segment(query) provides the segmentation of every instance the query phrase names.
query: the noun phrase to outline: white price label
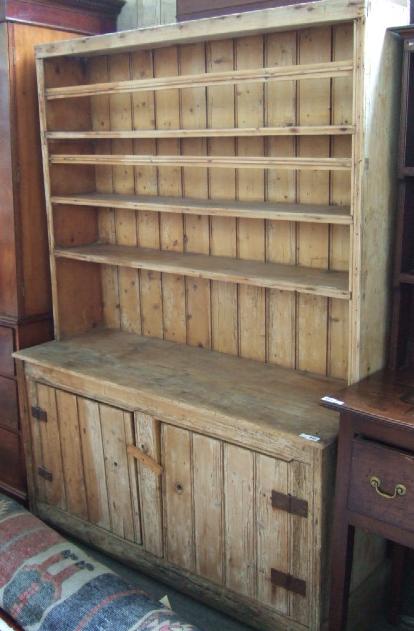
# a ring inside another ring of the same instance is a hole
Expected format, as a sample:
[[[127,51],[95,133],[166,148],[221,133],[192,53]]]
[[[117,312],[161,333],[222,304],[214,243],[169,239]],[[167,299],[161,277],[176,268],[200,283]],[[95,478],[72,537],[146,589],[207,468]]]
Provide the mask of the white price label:
[[[319,436],[312,435],[304,433],[301,433],[299,436],[307,440],[314,442],[318,442],[321,440]]]
[[[340,406],[344,405],[344,402],[332,397],[328,396],[324,396],[322,399],[322,401],[323,401],[337,405],[341,405]]]

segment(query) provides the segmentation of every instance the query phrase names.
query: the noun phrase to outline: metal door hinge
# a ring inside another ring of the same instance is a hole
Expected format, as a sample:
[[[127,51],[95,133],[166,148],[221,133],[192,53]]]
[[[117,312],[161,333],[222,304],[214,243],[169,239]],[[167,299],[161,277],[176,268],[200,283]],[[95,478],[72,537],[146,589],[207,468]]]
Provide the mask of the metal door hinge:
[[[49,471],[43,466],[39,466],[37,471],[39,476],[46,480],[50,482],[53,480],[53,474]]]
[[[289,494],[285,494],[272,490],[272,494],[271,499],[272,503],[272,507],[275,508],[286,511],[286,512],[306,518],[308,517],[308,502],[294,497]]]
[[[38,406],[32,406],[31,411],[32,417],[40,421],[47,422],[47,412]]]
[[[306,596],[306,582],[303,580],[295,577],[291,575],[272,568],[271,571],[271,582],[273,585],[281,587],[287,590],[298,594],[302,596]]]

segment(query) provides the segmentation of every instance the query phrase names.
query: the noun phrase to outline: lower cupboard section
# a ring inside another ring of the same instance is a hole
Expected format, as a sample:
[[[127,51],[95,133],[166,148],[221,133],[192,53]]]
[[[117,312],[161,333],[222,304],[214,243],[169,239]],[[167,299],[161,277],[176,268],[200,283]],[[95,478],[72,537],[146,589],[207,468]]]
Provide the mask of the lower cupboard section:
[[[326,584],[326,542],[322,540],[328,514],[329,494],[312,462],[286,461],[162,421],[141,412],[133,412],[29,380],[28,387],[33,479],[32,507],[41,517],[113,555],[142,569],[236,616],[260,629],[320,629],[326,610],[320,587]]]

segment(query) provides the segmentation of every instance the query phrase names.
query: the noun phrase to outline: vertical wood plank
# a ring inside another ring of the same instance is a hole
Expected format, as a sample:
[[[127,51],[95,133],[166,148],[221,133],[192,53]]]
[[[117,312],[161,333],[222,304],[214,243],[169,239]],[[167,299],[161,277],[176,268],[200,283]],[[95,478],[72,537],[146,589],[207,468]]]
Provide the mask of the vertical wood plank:
[[[241,356],[262,361],[266,359],[266,334],[265,289],[241,284],[238,288],[239,296],[238,316],[239,320],[239,348]],[[252,84],[246,83],[236,87],[236,123],[238,127],[258,127],[264,125],[263,108],[263,85],[259,83]],[[238,255],[242,259],[265,261],[264,220],[238,219]],[[263,67],[263,36],[254,36],[236,40],[235,49],[237,70]],[[237,173],[237,198],[244,201],[252,200],[264,201],[264,171],[259,169],[239,169]],[[259,137],[239,138],[237,142],[237,155],[248,156],[264,155],[264,140]]]
[[[118,270],[115,266],[102,265],[101,270],[104,323],[111,328],[120,328],[120,311]],[[111,130],[109,95],[91,96],[91,107],[92,129],[98,131],[107,131]],[[98,233],[101,240],[108,243],[116,243],[115,210],[107,208],[101,208],[98,215]],[[88,66],[88,77],[90,82],[104,82],[109,81],[108,57],[100,56],[91,60]],[[113,193],[113,172],[111,166],[101,166],[95,170],[96,187],[97,193]],[[111,154],[111,141],[101,140],[96,151]]]
[[[226,586],[241,594],[256,598],[257,582],[255,516],[254,454],[248,450],[227,444],[224,447],[224,483],[225,505],[225,558]]]
[[[31,415],[30,410],[31,406],[39,406],[37,385],[33,381],[28,379],[27,382],[27,387],[29,403],[29,407],[28,414],[30,414],[30,429],[32,450],[33,466],[33,470],[32,474],[34,483],[37,501],[46,502],[47,499],[44,479],[38,475],[37,471],[39,466],[43,465],[42,442],[39,422]]]
[[[157,272],[140,270],[141,310],[141,322],[143,335],[163,338],[163,320],[161,274]],[[160,219],[158,213],[140,211],[136,213],[137,219],[138,245],[142,247],[156,249],[160,249]],[[134,129],[155,129],[155,97],[153,91],[132,94],[133,104],[133,123]],[[135,169],[135,192],[140,195],[158,195],[157,171],[156,167],[146,166],[140,166]],[[140,79],[153,77],[153,56],[152,51],[139,51],[131,54],[132,72],[132,78]],[[156,140],[142,140],[136,142],[134,149],[137,153],[156,154]]]
[[[308,621],[309,611],[309,601],[310,557],[314,554],[314,550],[310,550],[310,540],[309,531],[311,527],[313,511],[312,503],[310,503],[309,510],[309,517],[305,518],[293,514],[289,516],[289,573],[297,578],[304,580],[307,584],[307,590],[306,597],[290,592],[289,595],[289,615],[297,621],[305,625]],[[311,492],[308,465],[295,461],[289,464],[288,477],[288,492],[295,497],[310,502]]]
[[[238,355],[237,285],[212,281],[211,286],[211,292],[212,346],[213,350]],[[235,122],[234,99],[235,90],[234,86],[218,86],[207,88],[207,103],[208,127],[234,127]],[[236,222],[234,218],[211,217],[210,255],[236,257],[237,253],[236,230]],[[234,70],[234,57],[233,42],[229,40],[209,42],[207,46],[207,72]],[[209,186],[211,199],[235,199],[236,191],[236,175],[234,170],[226,169],[209,168]],[[208,141],[209,155],[235,155],[235,142],[233,138],[213,138]]]
[[[141,518],[140,505],[138,493],[138,477],[137,462],[135,458],[129,457],[127,452],[127,459],[129,475],[130,495],[131,506],[135,536],[135,543],[142,544],[142,537]],[[133,416],[130,413],[124,412],[123,417],[126,445],[135,445],[136,440],[135,433],[135,428]]]
[[[210,282],[204,279],[186,278],[187,331],[187,343],[196,346],[210,348]],[[206,114],[206,88],[189,88],[181,90],[181,123],[183,128],[203,128],[207,127]],[[210,249],[209,238],[209,216],[186,215],[184,219],[185,241],[185,251],[209,254]],[[201,43],[180,47],[180,73],[187,75],[204,73],[206,69],[205,45]],[[183,196],[204,199],[208,199],[208,185],[207,168],[183,168]],[[181,143],[183,155],[206,155],[207,147],[206,139],[183,139]]]
[[[137,462],[141,511],[141,519],[143,535],[143,545],[146,550],[159,557],[163,556],[162,516],[161,495],[161,478],[142,463]],[[160,422],[143,413],[135,413],[135,423],[136,443],[138,447],[157,462],[160,462]]]
[[[194,515],[196,562],[196,573],[216,583],[222,584],[223,580],[223,475],[222,444],[218,441],[194,433],[193,438],[194,488]]]
[[[164,498],[165,506],[166,553],[168,561],[186,569],[194,570],[194,562],[193,518],[192,495],[191,464],[191,440],[189,431],[162,424],[162,444],[163,462],[165,473],[165,494]]]
[[[99,405],[106,477],[107,482],[111,527],[112,532],[125,539],[134,541],[136,538],[133,518],[129,472],[124,421],[124,413],[120,410],[102,404]]]
[[[77,399],[75,395],[56,390],[56,398],[57,412],[59,421],[61,444],[63,471],[65,483],[67,510],[71,513],[87,520],[88,515],[80,437],[78,416]]]
[[[57,411],[55,390],[42,384],[37,384],[37,396],[39,406],[47,412],[47,423],[41,423],[40,428],[42,464],[51,473],[53,477],[52,481],[46,481],[44,485],[45,495],[47,503],[65,510],[66,508],[66,500],[62,461],[62,457],[58,416]]]
[[[301,294],[298,298],[298,309],[299,313],[297,335],[298,341],[297,368],[320,374],[326,374],[327,364],[327,340],[328,298]],[[331,88],[329,79],[299,81],[299,125],[310,125],[315,124],[330,125]],[[298,264],[323,269],[328,268],[329,242],[329,229],[327,225],[321,224],[302,223],[299,227],[298,236]],[[303,64],[331,61],[331,27],[323,27],[302,30],[299,35],[299,62]],[[330,179],[330,172],[302,171],[299,175],[298,186],[300,203],[329,203]],[[330,148],[329,137],[302,137],[299,141],[299,155],[311,157],[320,156],[329,156]]]
[[[295,293],[276,290],[268,290],[267,301],[267,358],[270,363],[274,363],[290,368],[295,368],[296,344],[296,297]],[[265,89],[265,106],[266,122],[267,126],[292,125],[296,124],[296,82],[282,81],[284,82],[269,82]],[[296,224],[292,222],[266,221],[266,257],[269,262],[292,264],[296,263]],[[269,34],[266,39],[265,66],[294,65],[297,60],[297,32]],[[268,170],[266,191],[268,201],[293,203],[297,201],[296,194],[296,172],[292,170]],[[296,156],[296,138],[275,137],[267,139],[268,154],[272,156]]]
[[[333,377],[346,379],[348,371],[349,311],[349,302],[331,299],[329,303],[328,371],[328,375]],[[332,124],[349,124],[353,122],[353,82],[352,77],[334,78],[332,84]],[[330,268],[337,270],[349,270],[350,234],[349,226],[332,226],[330,228]],[[346,24],[333,27],[333,60],[349,59],[353,57],[353,24]],[[331,203],[341,205],[350,205],[351,177],[349,173],[333,172],[331,179]],[[348,137],[340,138],[335,136],[332,140],[332,156],[352,156],[352,140]]]
[[[121,326],[123,330],[136,333],[141,333],[139,278],[139,272],[136,270],[120,267],[118,271]],[[132,105],[131,94],[110,95],[110,115],[111,129],[117,131],[132,130]],[[117,209],[115,214],[116,242],[120,245],[137,246],[137,235],[136,214],[125,210]],[[122,165],[113,167],[113,187],[115,193],[124,194],[134,194],[135,190],[134,181],[134,168]],[[110,80],[122,81],[131,79],[130,55],[126,54],[112,55],[109,59],[109,74]],[[112,140],[112,149],[114,154],[133,154],[133,141],[129,140]]]
[[[162,281],[164,330],[164,338],[175,342],[186,342],[185,301],[185,282],[183,276],[171,274],[162,274]],[[155,93],[157,127],[161,129],[180,128],[180,113],[179,90],[166,90]],[[182,252],[184,248],[183,237],[183,218],[181,214],[160,213],[160,229],[161,249]],[[156,77],[167,76],[176,76],[178,72],[178,55],[177,46],[154,50],[154,73]],[[158,179],[159,195],[178,196],[182,195],[182,179],[181,167],[160,167],[158,171]],[[164,139],[158,141],[158,155],[172,155],[180,153],[180,141],[175,139]]]
[[[288,535],[289,517],[288,512],[272,508],[271,496],[273,490],[284,494],[288,494],[288,463],[261,455],[256,456],[256,492],[258,532],[257,537],[258,579],[258,599],[284,614],[288,614],[288,592],[282,588],[271,585],[271,568],[287,573],[289,570],[289,550]]]
[[[98,402],[78,397],[78,404],[79,422],[84,470],[85,482],[89,521],[105,529],[110,530],[110,519],[107,488],[105,466],[103,452],[101,427],[100,422],[99,407]]]

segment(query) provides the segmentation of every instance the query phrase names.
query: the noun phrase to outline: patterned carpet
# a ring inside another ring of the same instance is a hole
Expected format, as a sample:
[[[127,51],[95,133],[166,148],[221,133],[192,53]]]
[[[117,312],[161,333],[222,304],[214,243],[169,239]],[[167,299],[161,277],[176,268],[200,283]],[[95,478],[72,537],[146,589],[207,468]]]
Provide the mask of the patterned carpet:
[[[204,631],[252,631],[251,627],[241,624],[226,616],[168,587],[117,562],[94,550],[84,547],[89,554],[109,566],[133,584],[144,590],[157,600],[167,593],[172,607],[178,614],[194,624],[197,623],[198,627]],[[414,616],[414,562],[413,567],[409,568],[407,575],[403,612],[406,616]],[[371,631],[414,631],[414,625],[401,624],[397,627],[393,627],[386,622],[385,615],[380,615],[372,624]],[[357,628],[351,631],[359,631]]]

